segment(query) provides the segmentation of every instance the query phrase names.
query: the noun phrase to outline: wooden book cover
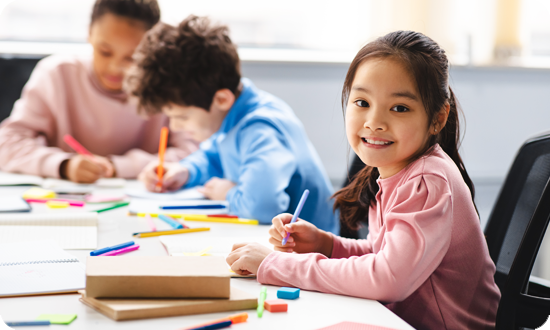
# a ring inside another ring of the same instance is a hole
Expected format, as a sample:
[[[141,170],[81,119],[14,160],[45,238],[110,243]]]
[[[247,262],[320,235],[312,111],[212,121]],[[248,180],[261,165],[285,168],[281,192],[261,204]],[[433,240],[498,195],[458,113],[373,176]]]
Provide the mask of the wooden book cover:
[[[126,299],[100,298],[91,298],[86,296],[85,291],[79,291],[82,293],[81,302],[90,307],[116,321],[176,316],[190,315],[240,310],[253,309],[257,307],[257,296],[234,288],[231,288],[230,299]]]
[[[96,298],[230,298],[230,275],[225,258],[210,256],[196,257],[134,256],[112,257],[93,256],[87,258],[86,275],[86,287],[87,297]]]

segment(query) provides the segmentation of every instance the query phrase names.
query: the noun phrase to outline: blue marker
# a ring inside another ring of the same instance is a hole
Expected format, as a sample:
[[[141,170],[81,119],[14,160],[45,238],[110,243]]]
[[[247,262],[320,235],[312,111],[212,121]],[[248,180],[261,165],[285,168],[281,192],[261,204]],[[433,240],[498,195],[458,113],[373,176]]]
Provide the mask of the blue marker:
[[[164,206],[160,206],[160,209],[168,210],[173,209],[222,209],[226,208],[226,205],[218,204],[207,204],[205,205],[188,205]]]
[[[118,250],[126,247],[131,246],[135,244],[134,241],[131,241],[124,243],[109,247],[107,247],[90,252],[90,255],[93,256],[97,256],[114,250]]]
[[[162,220],[171,226],[172,228],[177,229],[182,229],[184,228],[182,224],[165,215],[160,214],[159,213],[158,218]]]
[[[48,326],[52,323],[51,322],[46,320],[47,321],[31,321],[11,322],[6,322],[6,325],[10,327],[25,326]]]
[[[295,223],[298,218],[301,211],[306,201],[309,194],[309,189],[305,189],[303,194],[301,198],[294,214],[292,218],[290,223]],[[290,236],[290,232],[289,234],[288,231],[286,236],[282,241],[282,245],[286,245],[287,241]]]

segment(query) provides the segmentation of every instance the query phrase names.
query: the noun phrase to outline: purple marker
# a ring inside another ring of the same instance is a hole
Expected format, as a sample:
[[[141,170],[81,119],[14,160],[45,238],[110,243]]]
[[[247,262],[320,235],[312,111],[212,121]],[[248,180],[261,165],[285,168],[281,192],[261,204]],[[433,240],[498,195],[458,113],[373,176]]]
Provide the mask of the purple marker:
[[[306,201],[309,194],[309,190],[307,188],[303,193],[295,212],[290,223],[295,223]],[[291,234],[287,232],[287,234],[285,238],[283,238],[282,243],[283,246],[286,245],[287,241]]]

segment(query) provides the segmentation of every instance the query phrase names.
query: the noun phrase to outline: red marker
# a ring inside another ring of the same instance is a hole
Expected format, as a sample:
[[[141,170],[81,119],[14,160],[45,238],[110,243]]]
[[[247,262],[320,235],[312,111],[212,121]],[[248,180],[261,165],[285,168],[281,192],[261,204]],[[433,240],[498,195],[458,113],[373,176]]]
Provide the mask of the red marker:
[[[64,137],[64,141],[75,151],[79,154],[82,155],[90,157],[92,159],[94,159],[94,155],[90,152],[77,141],[71,136],[71,135],[67,134]]]

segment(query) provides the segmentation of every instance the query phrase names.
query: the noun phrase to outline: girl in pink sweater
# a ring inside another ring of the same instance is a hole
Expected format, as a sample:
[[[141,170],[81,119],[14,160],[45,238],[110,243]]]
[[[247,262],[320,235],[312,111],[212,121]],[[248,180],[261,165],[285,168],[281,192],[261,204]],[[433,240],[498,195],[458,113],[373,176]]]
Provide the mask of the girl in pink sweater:
[[[352,148],[367,166],[356,176],[351,184],[335,194],[335,207],[340,209],[341,218],[353,227],[368,216],[370,233],[364,241],[342,238],[318,229],[304,219],[289,225],[292,215],[285,213],[274,218],[270,233],[275,252],[259,244],[236,244],[227,260],[234,271],[243,274],[255,273],[261,283],[354,296],[378,300],[414,327],[420,329],[489,329],[494,327],[500,293],[493,279],[495,267],[489,255],[474,203],[474,188],[458,152],[459,128],[457,101],[448,83],[448,61],[444,51],[431,39],[419,33],[408,31],[398,31],[380,38],[362,48],[351,64],[343,88],[343,99],[347,137]],[[282,238],[291,233],[287,245],[282,245]]]
[[[161,126],[168,126],[168,118],[161,114],[146,118],[137,114],[137,107],[122,90],[122,83],[125,70],[132,62],[132,54],[147,30],[159,21],[160,11],[156,0],[96,0],[91,19],[89,41],[93,48],[93,56],[51,56],[40,61],[37,65],[23,91],[21,99],[17,101],[11,114],[0,126],[0,170],[53,177],[62,177],[78,182],[93,182],[101,177],[112,177],[135,178],[145,165],[156,158]],[[181,134],[171,134],[165,161],[178,161],[197,149],[197,144]],[[95,155],[95,161],[77,154],[62,140],[66,134],[70,134],[86,148]]]

